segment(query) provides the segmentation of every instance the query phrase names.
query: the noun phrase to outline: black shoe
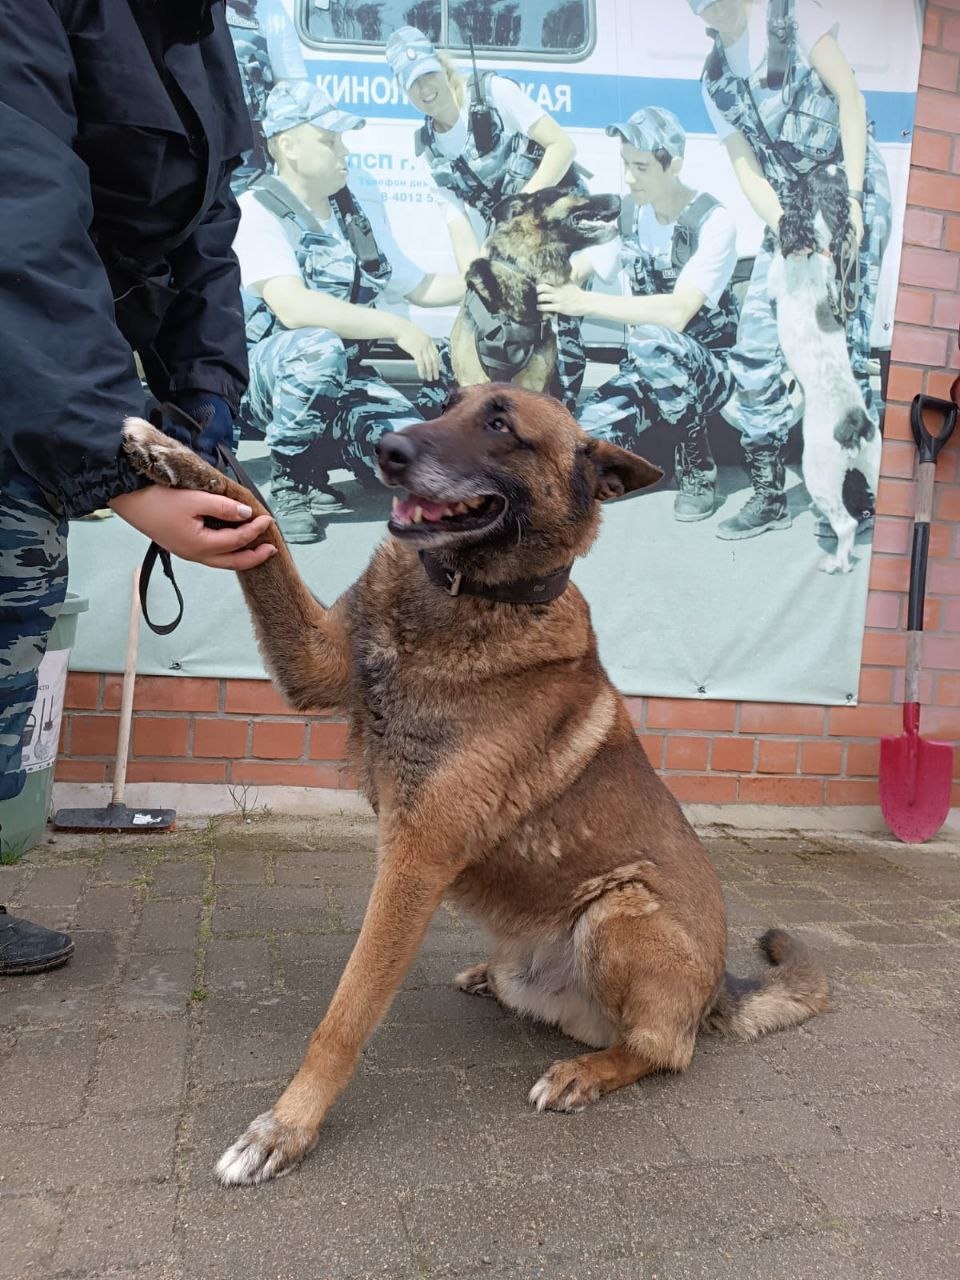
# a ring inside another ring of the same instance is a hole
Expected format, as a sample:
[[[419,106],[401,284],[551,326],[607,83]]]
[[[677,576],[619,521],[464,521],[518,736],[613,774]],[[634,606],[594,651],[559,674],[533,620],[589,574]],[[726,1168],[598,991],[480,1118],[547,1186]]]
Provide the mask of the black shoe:
[[[785,492],[784,443],[775,443],[745,450],[745,458],[754,493],[739,513],[721,523],[717,528],[717,537],[726,540],[736,540],[754,537],[771,530],[790,528],[792,523]]]
[[[716,508],[716,486],[718,474],[717,467],[711,451],[705,427],[700,424],[689,431],[684,442],[675,447],[675,479],[678,491],[674,501],[674,518],[682,522],[694,522],[709,518]]]
[[[65,963],[74,952],[74,944],[69,935],[40,926],[10,915],[4,906],[0,906],[0,977],[38,973],[58,967]]]

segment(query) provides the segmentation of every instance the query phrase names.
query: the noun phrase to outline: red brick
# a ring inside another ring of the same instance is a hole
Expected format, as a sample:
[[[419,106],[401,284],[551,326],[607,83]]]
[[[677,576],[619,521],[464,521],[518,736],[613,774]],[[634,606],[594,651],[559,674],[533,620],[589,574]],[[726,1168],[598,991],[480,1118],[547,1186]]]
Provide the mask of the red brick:
[[[662,735],[645,733],[639,735],[640,741],[652,766],[658,770],[662,768],[664,743],[666,738]]]
[[[939,42],[942,48],[955,52],[960,52],[960,18],[956,18],[942,14],[942,34]]]
[[[818,735],[823,734],[825,715],[823,707],[758,703],[746,703],[741,707],[740,730],[747,733]]]
[[[904,226],[904,243],[919,245],[929,248],[940,249],[942,240],[944,227],[944,215],[917,208],[908,208],[905,215]]]
[[[957,104],[956,95],[921,86],[918,92],[915,119],[916,126],[946,133],[955,132],[957,127]],[[936,175],[921,170],[912,172],[908,190],[908,203],[939,208],[956,209],[958,203],[941,203],[946,197],[943,192],[921,183],[919,179],[932,178]]]
[[[311,759],[338,761],[345,758],[348,732],[348,727],[344,722],[325,721],[312,724],[310,728],[309,755]]]
[[[936,680],[936,700],[939,705],[960,707],[960,675],[946,674],[939,674]]]
[[[960,521],[960,487],[943,487],[936,492],[934,510],[935,519],[939,521],[952,522]]]
[[[896,325],[905,324],[928,325],[932,319],[934,295],[932,292],[909,288],[905,286],[899,289],[896,300],[895,317]]]
[[[149,711],[189,712],[198,711],[216,711],[219,707],[219,681],[213,678],[149,676],[138,676],[135,683],[134,708],[136,712]],[[121,697],[122,678],[118,676],[106,676],[103,705],[105,709],[119,709]]]
[[[106,781],[107,764],[103,762],[85,760],[65,759],[61,757],[56,761],[54,775],[56,781],[65,782],[82,782],[101,783]]]
[[[954,627],[942,625],[941,620],[941,599],[928,597],[924,600],[923,619],[923,629],[929,632],[937,632],[943,630],[954,631]],[[957,601],[958,607],[960,609],[960,601]]]
[[[743,803],[809,806],[823,804],[825,784],[824,780],[792,777],[749,777],[739,779],[739,799]]]
[[[64,707],[93,711],[98,709],[100,678],[99,674],[93,673],[69,672],[67,678],[64,701]]]
[[[935,701],[933,695],[934,689],[934,676],[932,672],[921,671],[919,677],[919,701],[924,704],[931,704]],[[903,670],[893,671],[893,688],[890,702],[901,708],[905,698],[905,674]]]
[[[940,367],[945,363],[947,347],[947,335],[934,330],[909,326],[898,323],[895,327],[891,352],[892,358],[900,362]]]
[[[879,787],[877,781],[828,780],[827,785],[827,804],[832,805],[864,805],[874,807],[879,804]]]
[[[937,170],[945,172],[949,169],[952,139],[949,135],[933,133],[918,128],[914,134],[911,157],[911,166]]]
[[[909,406],[888,401],[884,407],[883,422],[883,432],[885,444],[892,440],[909,442],[915,446],[910,423],[910,411]],[[907,368],[905,372],[912,374],[917,374],[915,370]]]
[[[948,525],[936,524],[930,527],[929,544],[929,557],[940,558],[952,555],[951,540],[952,531]],[[951,455],[941,455],[944,461]],[[937,467],[943,466],[941,461]],[[960,546],[957,551],[960,553]]]
[[[912,441],[887,440],[884,444],[881,461],[881,473],[885,476],[913,479],[917,454],[916,444]]]
[[[922,736],[935,740],[946,741],[952,744],[960,743],[960,708],[950,706],[946,707],[923,706],[921,711],[920,732]]]
[[[866,626],[894,629],[898,627],[900,623],[901,603],[902,597],[898,594],[883,592],[871,592],[868,598],[866,613]]]
[[[922,385],[920,389],[929,395],[938,397],[942,399],[949,399],[951,395],[951,389],[956,375],[950,372],[932,370],[927,372],[922,381]]]
[[[271,760],[298,759],[304,756],[306,737],[306,726],[302,723],[292,723],[265,721],[254,722],[251,752],[251,756]]]
[[[883,515],[912,516],[915,508],[916,490],[913,482],[904,480],[881,477],[878,489],[877,502],[877,511]]]
[[[923,51],[920,68],[919,83],[925,86],[950,92],[957,90],[958,71],[960,60],[956,55],[926,47]]]
[[[870,743],[851,743],[847,745],[846,752],[845,776],[854,778],[861,777],[874,778],[878,775],[879,769],[880,746],[878,741]]]
[[[360,789],[359,779],[354,771],[347,767],[339,769],[339,789],[356,791]]]
[[[960,641],[954,636],[938,636],[924,635],[923,640],[923,666],[934,671],[960,671]]]
[[[664,767],[669,770],[678,770],[689,771],[706,770],[710,744],[710,739],[691,736],[675,736],[667,738]]]
[[[902,667],[905,660],[906,648],[905,634],[892,634],[888,632],[867,632],[864,636],[862,651],[862,664],[870,666]]]
[[[900,278],[903,283],[933,289],[938,289],[955,287],[957,276],[957,264],[948,252],[905,245],[902,252]],[[960,179],[935,178],[931,175],[914,174],[916,178],[925,177],[934,182],[956,182],[960,189]]]
[[[268,680],[233,679],[225,682],[225,693],[224,710],[229,713],[260,715],[303,715],[290,707]]]
[[[199,718],[195,720],[194,731],[193,756],[197,758],[210,757],[232,759],[241,758],[247,754],[248,721],[239,719],[217,718]]]
[[[128,764],[127,779],[131,782],[166,782],[223,783],[227,782],[227,764],[222,762],[198,762],[191,760],[166,761],[150,760],[134,760]]]
[[[953,596],[960,596],[960,563],[935,561],[928,565],[927,590],[932,593]]]
[[[951,252],[960,252],[960,217],[952,217],[947,220],[945,243],[945,248]]]
[[[940,629],[951,634],[960,634],[960,598],[950,600],[928,599],[925,605],[924,624],[927,631],[934,631]],[[931,605],[940,606],[941,619],[939,628],[927,621],[926,607]]]
[[[960,295],[938,293],[935,299],[933,311],[933,325],[950,331],[946,341],[951,344],[955,344],[958,326],[960,326]],[[957,110],[960,111],[960,103]]]
[[[71,753],[75,756],[114,756],[117,745],[119,718],[111,715],[93,716],[74,715],[72,719],[71,732]]]
[[[923,45],[935,48],[940,45],[942,34],[942,17],[941,12],[927,4],[924,18],[923,37]]]
[[[832,707],[829,712],[829,735],[835,737],[860,737],[877,738],[885,734],[899,732],[901,716],[898,708],[867,705],[861,705],[854,707]]]
[[[760,739],[759,746],[757,772],[766,774],[787,775],[797,774],[798,744],[795,742]]]
[[[885,704],[890,701],[892,685],[892,672],[887,669],[876,667],[865,667],[861,670],[858,697],[860,703],[878,703]]]
[[[908,591],[910,566],[907,558],[875,554],[872,558],[869,579],[871,590],[904,592]]]
[[[650,698],[648,701],[646,727],[655,729],[662,728],[695,729],[710,731],[732,731],[735,725],[736,704],[728,701],[687,701],[678,699]]]
[[[190,722],[187,718],[137,716],[133,724],[133,754],[138,757],[182,757],[188,753]]]
[[[646,699],[641,697],[627,697],[625,700],[628,712],[632,725],[636,728],[642,728],[644,724],[644,720],[646,709]]]
[[[889,400],[909,404],[915,395],[923,391],[923,372],[918,369],[892,364],[889,371],[888,388],[888,394]]]
[[[234,762],[231,768],[231,781],[239,784],[296,786],[332,789],[340,789],[340,772],[336,767],[318,764],[277,764],[254,761]]]
[[[711,759],[711,769],[720,772],[748,773],[753,771],[756,743],[757,739],[746,737],[718,737],[713,740]]]
[[[806,776],[817,775],[839,775],[842,767],[843,747],[841,743],[807,741],[802,744],[800,772]]]
[[[886,553],[904,556],[910,548],[912,536],[912,521],[904,517],[884,516],[877,519],[873,540],[874,564],[877,558],[877,553]]]
[[[677,774],[667,774],[663,779],[678,802],[692,804],[726,804],[735,803],[738,798],[738,779],[731,777],[724,777]]]

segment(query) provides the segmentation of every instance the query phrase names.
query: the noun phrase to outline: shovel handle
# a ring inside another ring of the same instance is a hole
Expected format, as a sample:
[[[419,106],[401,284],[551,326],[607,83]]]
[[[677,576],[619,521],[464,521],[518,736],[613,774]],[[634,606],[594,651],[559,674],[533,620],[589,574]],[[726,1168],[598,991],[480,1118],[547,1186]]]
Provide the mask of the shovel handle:
[[[133,573],[127,644],[121,701],[120,716],[114,773],[111,804],[121,804],[123,799],[130,739],[139,636],[140,616],[139,585],[140,570],[139,565]]]
[[[912,401],[910,418],[912,431],[920,454],[920,463],[933,463],[942,447],[946,444],[955,429],[958,413],[958,406],[952,400],[948,401],[918,393]],[[926,427],[923,416],[924,409],[941,414],[941,429],[935,437]]]

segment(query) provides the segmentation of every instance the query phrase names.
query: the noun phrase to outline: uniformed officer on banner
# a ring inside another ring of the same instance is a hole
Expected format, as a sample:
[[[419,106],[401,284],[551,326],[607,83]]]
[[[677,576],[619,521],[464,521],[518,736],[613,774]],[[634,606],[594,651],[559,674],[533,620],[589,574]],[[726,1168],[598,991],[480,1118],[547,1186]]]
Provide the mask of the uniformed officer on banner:
[[[686,135],[676,116],[664,107],[648,107],[635,112],[626,123],[608,125],[607,135],[619,137],[629,195],[623,202],[620,239],[585,251],[576,258],[574,282],[560,286],[541,285],[538,294],[542,311],[608,319],[629,325],[627,352],[618,373],[591,395],[576,415],[585,430],[634,450],[639,435],[650,426],[663,421],[677,428],[675,518],[684,522],[705,519],[715,511],[717,470],[707,435],[707,420],[728,400],[733,386],[727,358],[736,339],[738,310],[730,284],[737,261],[735,225],[727,209],[709,193],[696,191],[681,180]],[[631,293],[625,297],[582,289],[581,282],[592,273],[611,281],[624,271]]]
[[[375,475],[375,446],[381,435],[422,419],[413,404],[361,362],[371,340],[393,341],[414,359],[420,378],[435,381],[440,370],[437,348],[427,333],[409,320],[375,305],[382,295],[430,307],[454,304],[463,296],[461,277],[427,274],[400,252],[375,204],[363,208],[347,186],[348,165],[343,133],[363,127],[364,120],[340,110],[325,92],[305,81],[280,83],[269,95],[263,126],[277,175],[260,178],[240,199],[241,219],[234,247],[241,266],[251,379],[241,412],[264,433],[271,452],[273,510],[288,542],[309,543],[322,539],[324,517],[342,508],[343,496],[329,486],[329,470],[345,466],[360,480]]]

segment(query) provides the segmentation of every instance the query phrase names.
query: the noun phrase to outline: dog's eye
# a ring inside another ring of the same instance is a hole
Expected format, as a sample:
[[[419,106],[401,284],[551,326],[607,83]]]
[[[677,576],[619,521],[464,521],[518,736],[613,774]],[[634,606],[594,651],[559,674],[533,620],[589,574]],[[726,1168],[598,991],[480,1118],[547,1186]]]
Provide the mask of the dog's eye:
[[[512,428],[507,418],[496,416],[486,421],[486,428],[494,432],[502,434],[512,434]]]

